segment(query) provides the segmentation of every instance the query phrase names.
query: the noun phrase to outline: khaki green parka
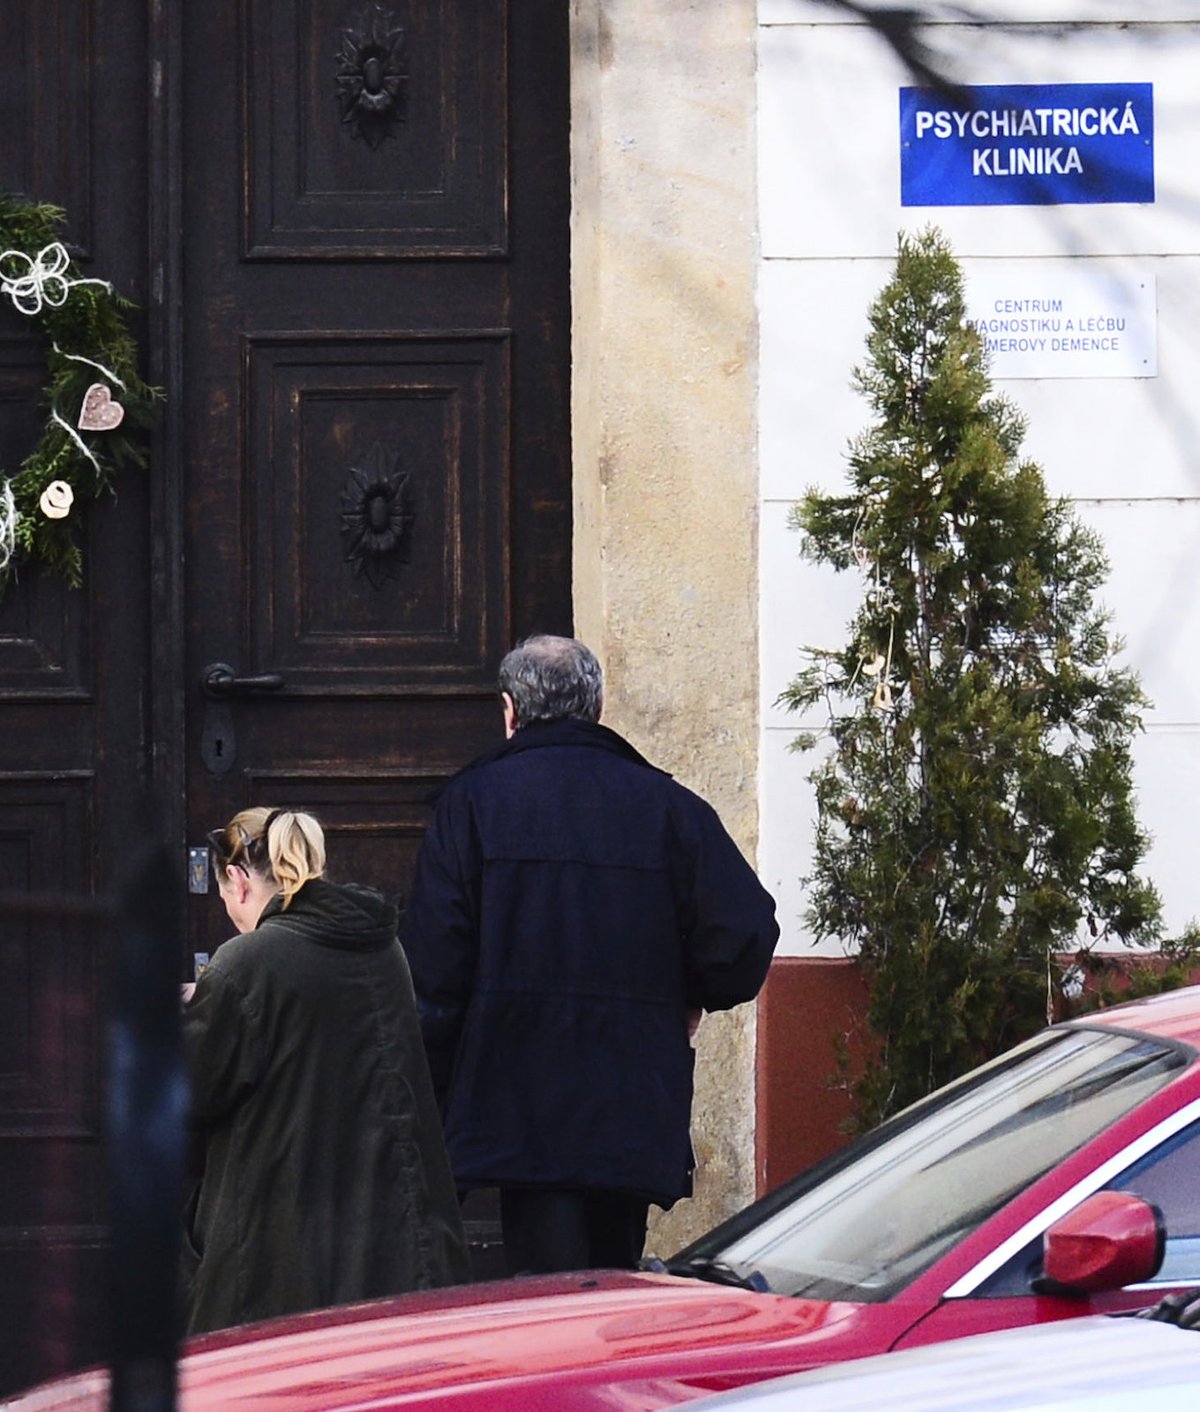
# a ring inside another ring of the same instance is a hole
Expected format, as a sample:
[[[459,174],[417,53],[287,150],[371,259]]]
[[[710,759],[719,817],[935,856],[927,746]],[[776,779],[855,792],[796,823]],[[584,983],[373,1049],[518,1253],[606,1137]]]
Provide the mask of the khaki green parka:
[[[396,937],[396,908],[371,888],[313,880],[282,910],[278,896],[269,903],[255,929],[219,947],[183,1011],[184,1044],[191,1077],[191,1113],[204,1151],[203,1174],[185,1213],[184,1278],[190,1334],[284,1314],[465,1281],[469,1273],[462,1223],[418,1025],[409,968]]]

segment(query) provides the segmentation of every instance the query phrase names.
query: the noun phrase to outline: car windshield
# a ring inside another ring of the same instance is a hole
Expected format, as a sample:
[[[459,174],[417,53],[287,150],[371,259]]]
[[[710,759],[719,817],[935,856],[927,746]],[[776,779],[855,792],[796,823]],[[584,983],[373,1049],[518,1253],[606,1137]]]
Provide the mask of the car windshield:
[[[771,1196],[693,1246],[680,1258],[715,1259],[744,1276],[756,1270],[776,1293],[873,1303],[890,1298],[1032,1182],[1161,1087],[1186,1060],[1184,1051],[1133,1035],[1078,1027],[1048,1031],[910,1108],[833,1159],[822,1174],[797,1179],[798,1195],[783,1204]]]

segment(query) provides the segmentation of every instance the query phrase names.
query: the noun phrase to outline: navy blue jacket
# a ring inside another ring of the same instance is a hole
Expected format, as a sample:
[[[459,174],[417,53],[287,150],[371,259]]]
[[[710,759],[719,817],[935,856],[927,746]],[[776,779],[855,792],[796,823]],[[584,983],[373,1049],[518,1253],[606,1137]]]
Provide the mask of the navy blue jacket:
[[[690,1191],[693,1158],[689,1135],[693,1055],[687,1031],[687,1009],[721,1010],[755,997],[765,977],[779,932],[770,898],[709,805],[650,764],[616,733],[596,723],[562,721],[530,725],[455,776],[441,794],[421,850],[402,941],[411,966],[425,1040],[456,1178],[461,1187],[530,1184],[599,1187],[637,1192],[666,1206]]]

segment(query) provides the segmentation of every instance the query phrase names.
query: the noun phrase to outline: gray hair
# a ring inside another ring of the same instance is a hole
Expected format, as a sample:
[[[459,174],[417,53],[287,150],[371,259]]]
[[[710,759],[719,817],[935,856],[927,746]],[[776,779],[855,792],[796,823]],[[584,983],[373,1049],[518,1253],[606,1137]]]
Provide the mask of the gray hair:
[[[549,635],[536,635],[523,640],[504,657],[499,670],[499,689],[512,698],[518,728],[540,721],[571,719],[595,722],[600,718],[603,701],[603,671],[595,655],[581,642],[572,638]]]

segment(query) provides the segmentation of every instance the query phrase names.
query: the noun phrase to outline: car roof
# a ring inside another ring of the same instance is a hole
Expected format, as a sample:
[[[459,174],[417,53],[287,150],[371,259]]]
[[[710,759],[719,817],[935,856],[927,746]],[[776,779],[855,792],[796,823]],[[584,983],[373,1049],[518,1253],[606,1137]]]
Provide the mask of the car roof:
[[[1185,1043],[1200,1048],[1200,986],[1191,986],[1113,1006],[1077,1017],[1072,1023],[1143,1032],[1157,1037]]]
[[[1200,1395],[1200,1332],[1135,1317],[1086,1317],[1000,1331],[871,1357],[764,1382],[688,1405],[695,1412],[859,1412],[868,1408],[885,1408],[893,1412],[1069,1412],[1192,1412]]]

